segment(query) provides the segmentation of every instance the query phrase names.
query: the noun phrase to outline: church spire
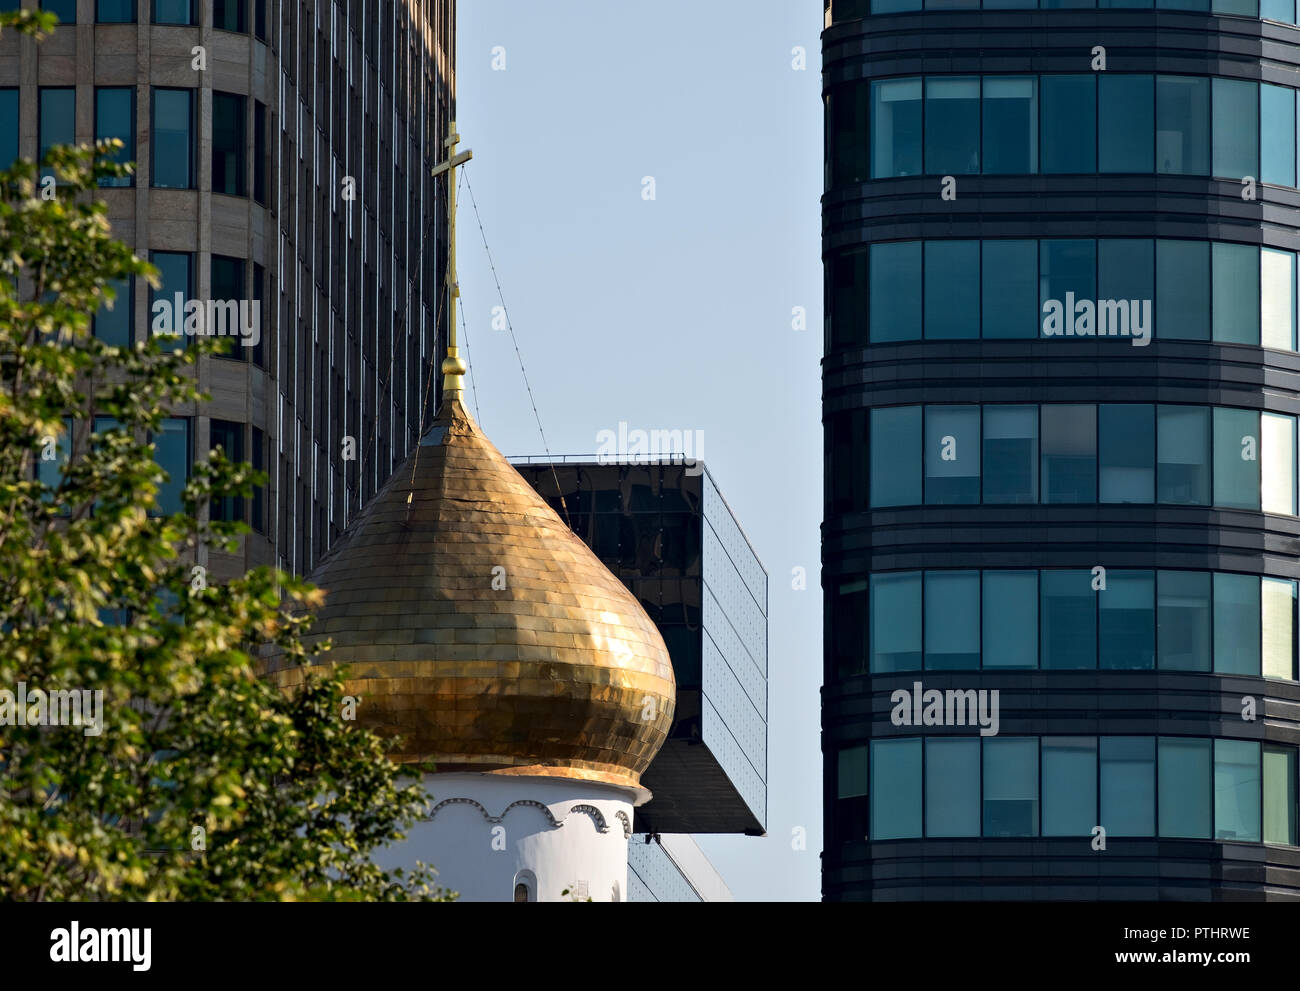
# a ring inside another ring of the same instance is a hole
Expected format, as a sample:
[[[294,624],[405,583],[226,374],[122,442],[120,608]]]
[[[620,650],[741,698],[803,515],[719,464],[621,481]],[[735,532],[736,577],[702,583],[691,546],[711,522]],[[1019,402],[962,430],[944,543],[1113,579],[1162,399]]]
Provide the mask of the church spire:
[[[456,303],[459,293],[456,269],[456,168],[472,159],[472,151],[468,149],[457,155],[456,147],[460,140],[455,121],[451,121],[444,144],[448,151],[447,159],[432,169],[433,178],[447,173],[447,223],[448,245],[447,281],[448,295],[448,343],[447,354],[442,363],[444,397],[458,398],[464,387],[463,377],[467,370],[467,365],[459,355],[456,327]]]

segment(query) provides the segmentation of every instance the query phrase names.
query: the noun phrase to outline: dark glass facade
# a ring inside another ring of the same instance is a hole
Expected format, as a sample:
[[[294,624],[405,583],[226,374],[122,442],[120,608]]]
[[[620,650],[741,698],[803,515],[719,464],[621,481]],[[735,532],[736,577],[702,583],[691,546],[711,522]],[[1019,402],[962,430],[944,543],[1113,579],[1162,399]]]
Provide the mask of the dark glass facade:
[[[1036,2],[1032,0],[831,0],[822,41],[827,153],[822,235],[826,280],[823,392],[826,461],[823,578],[825,614],[823,895],[829,900],[1300,900],[1300,702],[1296,416],[1300,414],[1296,111],[1300,48],[1294,5]]]

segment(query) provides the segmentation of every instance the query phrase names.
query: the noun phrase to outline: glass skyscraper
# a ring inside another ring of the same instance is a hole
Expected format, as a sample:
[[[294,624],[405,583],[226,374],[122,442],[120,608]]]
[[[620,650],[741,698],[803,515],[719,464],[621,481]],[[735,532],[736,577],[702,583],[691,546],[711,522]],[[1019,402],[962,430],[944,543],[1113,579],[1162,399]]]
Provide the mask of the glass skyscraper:
[[[1300,240],[1296,86],[1300,47],[1294,2],[1101,2],[832,0],[823,36],[826,189],[823,202],[826,322],[823,379],[826,473],[823,572],[826,623],[823,710],[825,805],[824,897],[831,900],[1045,899],[1299,900],[1300,680],[1297,665],[1297,426],[1300,404],[1296,269]]]

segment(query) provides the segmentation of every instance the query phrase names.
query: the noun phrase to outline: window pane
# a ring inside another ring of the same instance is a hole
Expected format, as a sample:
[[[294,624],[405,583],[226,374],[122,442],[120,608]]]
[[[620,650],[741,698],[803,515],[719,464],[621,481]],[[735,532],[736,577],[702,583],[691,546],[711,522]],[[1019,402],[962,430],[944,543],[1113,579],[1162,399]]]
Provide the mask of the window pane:
[[[897,740],[879,740],[871,742],[871,766],[870,797],[871,813],[870,838],[875,841],[921,836],[922,785],[921,774],[921,740],[916,738]]]
[[[1098,80],[1098,101],[1099,105],[1098,144],[1099,171],[1106,173],[1149,173],[1153,171],[1154,94],[1153,77],[1149,75],[1117,75],[1101,74]]]
[[[1160,406],[1157,411],[1158,429],[1158,502],[1167,504],[1208,505],[1210,501],[1210,410],[1202,407]]]
[[[1266,512],[1296,515],[1296,457],[1295,417],[1265,413],[1261,415],[1262,457],[1262,508]]]
[[[1045,75],[1041,77],[1042,97],[1042,172],[1047,173],[1095,173],[1097,169],[1096,122],[1097,105],[1096,76],[1090,75]]]
[[[1288,87],[1262,84],[1260,95],[1261,178],[1264,182],[1294,187],[1296,183],[1296,116],[1295,91]],[[1293,0],[1290,14],[1294,17]]]
[[[1098,321],[1097,332],[1121,336],[1128,335],[1137,340],[1149,340],[1153,335],[1152,302],[1154,298],[1154,241],[1146,239],[1099,239],[1097,243]],[[1114,305],[1117,301],[1128,305]]]
[[[1213,123],[1213,175],[1237,179],[1258,175],[1259,117],[1259,83],[1216,77],[1212,81]],[[1216,0],[1217,5],[1225,0]]]
[[[136,5],[134,0],[96,0],[96,18],[99,23],[131,23],[135,21]]]
[[[156,24],[173,24],[188,25],[193,23],[192,14],[191,0],[153,0],[153,10],[152,21]]]
[[[870,0],[871,14],[877,14],[921,10],[921,0]],[[853,18],[853,13],[842,13],[842,6],[848,6],[837,3],[834,8],[834,12],[837,23],[841,17],[848,19]],[[852,0],[854,5],[861,4],[865,11],[865,0]]]
[[[870,90],[868,81],[859,81],[835,88],[827,97],[831,127],[828,133],[831,144],[831,184],[836,185],[861,182],[870,178],[869,162]]]
[[[60,24],[72,24],[76,22],[76,0],[41,0],[40,7],[44,10],[56,15]]]
[[[94,317],[93,328],[94,336],[105,343],[117,347],[130,347],[132,340],[132,311],[133,295],[131,281],[110,280],[109,284],[116,293],[111,310],[107,304],[101,306]]]
[[[1154,502],[1155,470],[1155,406],[1140,404],[1104,404],[1098,408],[1099,456],[1099,500],[1103,503],[1131,503],[1148,504]]]
[[[134,89],[125,87],[97,88],[96,93],[96,140],[115,138],[122,141],[123,147],[109,159],[121,164],[133,163],[136,157],[135,138]],[[99,186],[130,187],[134,181],[130,176],[118,178],[104,178],[99,180]]]
[[[988,738],[983,740],[984,799],[983,804],[983,835],[988,836],[1038,836],[1038,738]]]
[[[182,511],[181,493],[189,477],[190,463],[190,420],[183,418],[168,418],[163,420],[161,433],[155,434],[152,439],[155,449],[155,462],[169,474],[169,480],[161,485],[157,497],[157,510],[165,515]]]
[[[870,338],[873,343],[921,339],[921,276],[922,242],[873,243],[870,248]]]
[[[72,420],[65,417],[62,421],[62,426],[58,434],[54,439],[55,443],[51,452],[55,456],[47,459],[45,455],[48,449],[44,438],[41,443],[40,452],[36,459],[36,477],[39,482],[51,489],[57,489],[62,481],[62,474],[71,454],[71,436]],[[46,502],[52,501],[52,493],[46,495]]]
[[[1263,842],[1297,845],[1297,748],[1265,744],[1262,749],[1263,797]]]
[[[1038,153],[1038,137],[1037,76],[985,77],[983,84],[983,168],[985,173],[1030,174],[1037,171]]]
[[[871,506],[876,507],[921,504],[921,406],[887,408],[871,410]]]
[[[1183,738],[1160,738],[1158,744],[1159,834],[1164,837],[1211,838],[1211,741],[1207,739]]]
[[[246,299],[245,286],[246,262],[242,259],[212,254],[210,264],[210,275],[211,325],[206,328],[208,333],[221,335],[219,356],[235,360],[247,360],[249,350],[237,338],[242,334],[244,323],[238,309],[240,302]]]
[[[922,95],[921,78],[915,78],[872,81],[872,117],[873,179],[897,176],[912,176],[921,174],[921,147]]]
[[[925,80],[925,173],[933,175],[977,174],[980,170],[979,149],[979,123],[980,77],[932,77]]]
[[[1039,318],[1037,264],[1038,244],[1031,240],[1010,241],[987,240],[982,243],[983,260],[982,271],[982,330],[984,338],[1033,338],[1039,336]]]
[[[1262,676],[1291,680],[1295,678],[1294,646],[1294,626],[1296,587],[1295,581],[1264,578],[1261,585],[1262,659]]]
[[[246,462],[244,438],[245,430],[243,423],[213,419],[210,422],[210,450],[221,448],[227,458],[236,463]],[[233,521],[242,521],[244,517],[244,499],[234,495],[211,499],[210,516],[212,520]]]
[[[924,242],[925,274],[925,319],[924,336],[928,339],[978,338],[980,334],[979,320],[980,308],[980,246],[978,241],[932,241]]]
[[[929,738],[925,740],[926,835],[932,837],[975,837],[980,835],[980,743],[978,739],[951,739]]]
[[[1219,13],[1250,17],[1257,17],[1258,0],[1213,0],[1212,9],[1215,13]]]
[[[1211,670],[1211,574],[1207,572],[1162,571],[1158,575],[1159,667],[1163,669],[1207,672]]]
[[[834,256],[828,265],[830,282],[829,293],[828,350],[865,346],[868,342],[867,302],[868,278],[868,255],[866,250],[852,250]]]
[[[246,6],[247,0],[213,0],[213,27],[234,32],[246,32]]]
[[[266,143],[266,104],[254,100],[254,122],[253,163],[254,171],[253,188],[255,201],[266,205],[266,166],[267,162]]]
[[[1214,242],[1212,246],[1213,320],[1213,340],[1218,341],[1251,344],[1259,344],[1260,259],[1258,246]]]
[[[1044,737],[1042,741],[1042,836],[1090,836],[1094,826],[1098,825],[1096,804],[1097,786],[1097,737]]]
[[[868,449],[867,427],[869,411],[859,409],[831,415],[827,420],[828,445],[830,450],[829,474],[830,496],[830,510],[835,513],[860,511],[868,507],[869,463],[862,453]]]
[[[186,347],[184,304],[194,297],[194,290],[191,255],[187,253],[169,252],[151,252],[150,262],[159,269],[160,287],[150,290],[150,333],[157,336],[175,336],[174,346]],[[181,299],[177,301],[176,295],[181,294]]]
[[[1097,667],[1097,592],[1093,591],[1091,571],[1085,570],[1048,570],[1040,573],[1041,603],[1041,637],[1040,666],[1044,669],[1092,669]]]
[[[844,841],[862,841],[868,834],[869,745],[843,747],[838,751],[836,784],[837,790],[835,833]]]
[[[829,596],[831,613],[830,635],[836,672],[839,677],[848,677],[866,673],[869,644],[867,639],[869,610],[868,583],[864,578],[855,581],[839,583],[833,596]]]
[[[925,413],[926,437],[925,453],[926,475],[925,500],[927,504],[976,504],[980,497],[980,411],[978,406],[929,406]]]
[[[1070,312],[1072,306],[1077,308],[1078,300],[1096,300],[1096,241],[1089,239],[1072,240],[1040,240],[1040,312],[1047,314],[1046,303],[1056,300],[1064,317],[1050,335],[1046,318],[1044,318],[1044,336],[1073,336],[1072,332],[1096,333],[1096,319],[1088,321]]]
[[[1156,282],[1157,297],[1156,302],[1157,336],[1164,339],[1210,340],[1210,243],[1205,241],[1158,240],[1156,244],[1157,269]]]
[[[1098,593],[1099,617],[1099,668],[1115,670],[1149,670],[1154,668],[1155,642],[1155,588],[1154,571],[1108,571],[1106,588]]]
[[[1260,797],[1261,793],[1260,746],[1259,742],[1217,739],[1214,747],[1215,839],[1260,842]]]
[[[1038,452],[1038,410],[1036,406],[991,406],[985,408],[983,418],[983,498],[985,503],[1036,503],[1038,495],[1037,474]]]
[[[213,191],[230,195],[246,195],[246,182],[245,151],[246,101],[244,97],[215,91],[212,96],[213,104],[212,174]]]
[[[1161,173],[1200,175],[1210,175],[1210,80],[1206,77],[1158,75],[1156,79],[1157,110],[1156,153],[1157,171]]]
[[[1092,405],[1044,404],[1041,408],[1041,471],[1043,503],[1094,503],[1097,497],[1096,407]]]
[[[192,90],[155,89],[152,94],[153,110],[152,183],[155,187],[174,188],[193,188],[192,165],[194,144],[192,128]]]
[[[1260,442],[1259,413],[1254,411],[1224,408],[1215,408],[1213,412],[1214,446],[1213,504],[1217,506],[1252,509],[1260,509],[1259,446]]]
[[[1261,342],[1264,347],[1294,351],[1296,347],[1295,323],[1296,277],[1296,257],[1294,253],[1265,248],[1261,250],[1260,258],[1261,278]]]
[[[75,88],[49,88],[39,89],[39,137],[38,160],[43,161],[50,148],[59,145],[75,144]],[[53,174],[50,169],[42,169],[41,176]]]
[[[871,576],[871,617],[870,628],[871,650],[871,669],[872,673],[921,670],[921,619],[922,581],[920,571],[907,573],[877,574]]]
[[[1213,576],[1214,600],[1214,669],[1216,673],[1260,676],[1261,672],[1261,595],[1260,580],[1257,576],[1215,572]]]
[[[1038,574],[1034,571],[985,571],[983,575],[983,667],[988,668],[1036,668],[1038,644]]]
[[[19,90],[15,88],[0,89],[0,170],[8,170],[19,155]]]
[[[980,658],[980,577],[978,571],[933,571],[925,573],[925,667],[929,670],[978,670]]]
[[[1296,23],[1295,6],[1294,0],[1260,0],[1260,17],[1291,24]]]
[[[1101,737],[1099,746],[1100,763],[1101,814],[1099,822],[1111,836],[1153,836],[1155,831],[1155,739],[1151,737]]]

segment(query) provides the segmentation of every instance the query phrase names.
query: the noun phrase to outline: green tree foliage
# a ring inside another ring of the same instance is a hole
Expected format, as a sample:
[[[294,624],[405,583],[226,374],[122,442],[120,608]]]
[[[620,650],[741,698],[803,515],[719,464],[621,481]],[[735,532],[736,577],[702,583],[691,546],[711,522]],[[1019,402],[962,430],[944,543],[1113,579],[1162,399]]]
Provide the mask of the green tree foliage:
[[[36,165],[21,160],[0,177],[0,691],[102,691],[102,726],[19,726],[0,693],[0,900],[405,900],[449,897],[421,864],[408,872],[380,870],[369,857],[427,811],[423,789],[403,782],[378,736],[343,718],[342,681],[325,665],[291,698],[257,677],[255,645],[273,643],[305,664],[311,662],[300,641],[306,608],[321,594],[286,573],[262,567],[229,582],[201,582],[193,569],[201,548],[233,550],[245,525],[207,520],[200,507],[224,495],[250,496],[263,477],[216,454],[194,470],[179,514],[160,513],[156,497],[166,476],[155,462],[151,441],[167,411],[196,407],[196,359],[215,350],[210,338],[191,338],[187,349],[162,337],[117,349],[91,334],[91,314],[115,301],[111,284],[137,277],[156,285],[156,271],[112,238],[105,205],[94,197],[98,178],[128,172],[106,158],[120,143],[106,141],[97,148],[54,148],[44,162],[59,184],[41,183]],[[49,14],[24,11],[0,17],[0,26],[36,34],[49,29]],[[95,417],[112,417],[118,428],[94,433]]]

